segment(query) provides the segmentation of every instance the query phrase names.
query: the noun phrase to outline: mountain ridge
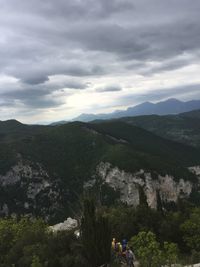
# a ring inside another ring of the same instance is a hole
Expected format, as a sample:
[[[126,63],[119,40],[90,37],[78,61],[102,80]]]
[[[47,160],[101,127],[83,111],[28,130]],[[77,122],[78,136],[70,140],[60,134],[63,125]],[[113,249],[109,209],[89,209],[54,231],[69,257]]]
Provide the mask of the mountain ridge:
[[[131,116],[150,115],[155,114],[160,115],[177,114],[185,112],[188,112],[196,109],[200,109],[200,100],[181,101],[174,98],[171,98],[164,101],[156,102],[158,103],[146,102],[142,103],[132,107],[127,108],[126,110],[120,111],[115,111],[111,113],[103,114],[90,114],[84,113],[73,119],[73,121],[82,121],[86,122],[98,119],[109,119],[125,117]]]
[[[188,112],[172,115],[147,115],[131,117],[124,117],[115,120],[121,120],[129,124],[142,128],[159,136],[185,144],[195,147],[200,147],[200,108],[199,110],[195,110]],[[98,121],[94,121],[94,123],[98,123]]]

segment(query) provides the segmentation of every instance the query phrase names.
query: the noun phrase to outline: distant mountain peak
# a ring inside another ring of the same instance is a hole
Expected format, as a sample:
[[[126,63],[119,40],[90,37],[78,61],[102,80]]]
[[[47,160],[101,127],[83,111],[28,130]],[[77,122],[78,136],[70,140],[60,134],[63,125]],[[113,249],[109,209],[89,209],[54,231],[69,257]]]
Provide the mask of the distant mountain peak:
[[[78,121],[87,122],[95,120],[103,120],[119,118],[124,117],[131,117],[143,115],[163,115],[178,114],[191,111],[200,109],[200,100],[181,101],[175,98],[169,98],[169,99],[154,103],[147,101],[137,105],[130,107],[129,107],[125,110],[115,110],[114,112],[105,114],[97,114],[83,113],[81,114],[77,117],[72,120],[73,121]],[[60,124],[66,123],[63,121]],[[54,126],[58,123],[53,123]]]
[[[179,100],[175,98],[170,98],[164,101],[159,102],[162,103],[164,102],[167,103],[171,102],[172,103],[184,103],[184,102]]]

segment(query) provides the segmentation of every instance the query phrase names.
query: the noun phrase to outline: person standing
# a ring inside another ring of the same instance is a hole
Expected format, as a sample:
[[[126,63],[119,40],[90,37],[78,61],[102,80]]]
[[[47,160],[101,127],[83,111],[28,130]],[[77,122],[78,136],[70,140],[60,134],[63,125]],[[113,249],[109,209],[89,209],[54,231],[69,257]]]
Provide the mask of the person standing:
[[[128,267],[134,267],[134,264],[135,256],[133,252],[130,248],[127,248],[126,254],[126,258]]]

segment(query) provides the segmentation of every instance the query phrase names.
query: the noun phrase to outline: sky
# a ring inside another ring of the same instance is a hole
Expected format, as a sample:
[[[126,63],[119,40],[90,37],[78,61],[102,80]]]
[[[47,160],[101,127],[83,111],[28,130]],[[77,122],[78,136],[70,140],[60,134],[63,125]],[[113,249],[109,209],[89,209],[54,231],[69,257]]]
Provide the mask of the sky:
[[[155,102],[171,98],[175,98],[185,101],[193,99],[200,99],[200,0],[55,0],[0,0],[0,121],[14,118],[26,123],[45,123],[62,120],[68,120],[82,113],[106,113],[136,105],[145,101]]]

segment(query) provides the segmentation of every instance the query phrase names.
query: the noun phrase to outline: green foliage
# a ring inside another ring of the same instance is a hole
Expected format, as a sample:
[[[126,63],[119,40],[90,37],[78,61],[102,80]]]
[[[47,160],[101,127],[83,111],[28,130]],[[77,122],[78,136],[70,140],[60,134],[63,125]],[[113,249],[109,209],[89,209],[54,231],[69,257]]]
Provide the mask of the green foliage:
[[[0,263],[4,262],[5,258],[9,251],[12,247],[14,243],[15,233],[16,226],[14,221],[10,219],[6,220],[0,220]]]
[[[186,203],[182,203],[181,210],[174,212],[159,212],[151,209],[146,206],[140,206],[136,208],[129,207],[125,205],[118,205],[114,207],[101,207],[97,210],[93,201],[85,200],[84,213],[81,230],[81,238],[77,239],[73,232],[68,232],[64,231],[55,233],[49,230],[48,226],[41,220],[31,220],[24,218],[18,221],[15,219],[0,219],[0,267],[29,267],[33,264],[46,267],[91,267],[95,267],[110,261],[111,231],[112,228],[112,236],[119,240],[126,238],[127,240],[131,239],[129,243],[143,267],[148,266],[159,266],[160,264],[168,266],[178,262],[177,257],[178,251],[182,252],[180,259],[184,258],[188,259],[187,264],[192,263],[196,263],[200,261],[199,238],[200,234],[199,229],[200,208],[192,208]]]
[[[137,257],[143,267],[148,267],[165,266],[163,265],[169,266],[173,266],[171,265],[177,263],[178,256],[178,252],[177,245],[173,243],[164,242],[164,245],[162,250],[161,247],[159,243],[156,239],[156,237],[154,233],[150,232],[139,232],[138,235],[133,237],[130,241],[129,245],[133,247]]]
[[[84,211],[81,226],[81,236],[83,247],[83,251],[88,263],[88,267],[97,267],[110,262],[111,252],[111,232],[109,223],[107,219],[101,215],[96,213],[94,202],[93,200],[86,199],[84,202]]]
[[[190,263],[194,263],[192,264],[199,263],[200,261],[200,251],[192,250],[191,252]]]
[[[109,154],[109,161],[106,154],[105,157],[106,160],[121,168],[132,172],[143,168],[152,172],[154,177],[158,173],[163,175],[170,174],[175,176],[175,178],[179,178],[195,180],[194,175],[189,172],[184,166],[192,166],[193,163],[197,164],[199,160],[200,151],[193,148],[176,143],[160,137],[142,129],[129,124],[121,120],[112,120],[91,125],[96,131],[107,137],[107,142],[112,142],[116,146],[112,146]],[[108,137],[112,137],[109,141]]]
[[[134,249],[136,256],[140,262],[143,267],[151,267],[160,266],[162,262],[162,254],[161,252],[159,243],[156,240],[156,236],[151,232],[140,232],[139,234],[131,239],[129,245],[134,248]]]
[[[200,206],[200,191],[198,187],[197,189],[195,188],[194,187],[190,195],[190,200],[189,198],[190,202],[191,202],[195,204],[195,206]]]
[[[12,229],[12,241],[9,247],[4,255],[5,255],[4,261],[10,264],[18,264],[23,267],[24,266],[30,266],[32,259],[32,255],[36,255],[42,257],[42,251],[44,250],[44,246],[46,235],[46,227],[44,223],[40,220],[30,221],[25,218],[18,222],[15,220],[10,220],[10,229]],[[8,220],[2,220],[6,223]]]
[[[192,211],[192,212],[189,219],[184,222],[181,226],[182,231],[183,233],[184,239],[189,248],[197,251],[200,252],[200,209],[198,208],[197,208]]]
[[[43,266],[40,262],[40,261],[39,257],[35,256],[33,256],[33,261],[32,259],[31,267],[43,267]]]
[[[10,167],[14,165],[17,161],[16,156],[13,150],[11,145],[9,144],[1,143],[0,141],[0,174],[5,174],[8,170],[9,172]]]
[[[119,201],[120,197],[120,192],[116,190],[115,190],[106,184],[103,184],[101,187],[101,193],[100,200],[102,205],[105,206],[110,206],[114,204]]]
[[[160,116],[156,115],[142,116],[123,118],[121,120],[129,124],[137,126],[143,128],[156,134],[162,137],[179,142],[185,144],[200,148],[200,109],[195,111],[189,112],[177,115],[170,115]]]
[[[124,238],[128,238],[129,239],[136,234],[141,231],[151,231],[157,234],[158,235],[160,235],[159,229],[163,221],[162,214],[157,211],[150,208],[145,205],[141,205],[135,208],[126,206],[127,205],[118,205],[117,207],[113,207],[109,209],[108,208],[107,215],[109,219],[112,227],[112,235],[118,239],[120,240]]]
[[[177,263],[178,259],[178,251],[177,244],[172,243],[164,242],[164,245],[162,253],[162,264],[167,266],[171,266],[176,263]]]
[[[0,220],[0,267],[9,267],[13,266],[18,267],[27,267],[34,266],[41,267],[45,266],[52,267],[74,267],[78,266],[82,267],[86,267],[84,260],[81,254],[80,242],[76,238],[73,233],[62,231],[64,232],[52,233],[42,220],[36,220],[32,221],[24,218],[19,221],[12,219],[4,219]]]
[[[185,254],[189,251],[186,240],[186,237],[190,239],[193,246],[192,248],[197,250],[196,245],[194,248],[193,238],[197,239],[197,243],[198,245],[199,235],[197,229],[194,232],[189,226],[187,229],[183,229],[182,225],[189,220],[193,212],[193,208],[186,202],[182,202],[176,211],[159,211],[153,210],[148,207],[144,205],[136,208],[130,207],[123,205],[119,205],[111,208],[107,208],[105,211],[110,221],[112,228],[112,236],[120,240],[125,238],[129,239],[137,234],[142,231],[148,232],[149,231],[153,232],[156,236],[158,241],[162,244],[165,242],[178,244],[177,245],[180,251]]]

